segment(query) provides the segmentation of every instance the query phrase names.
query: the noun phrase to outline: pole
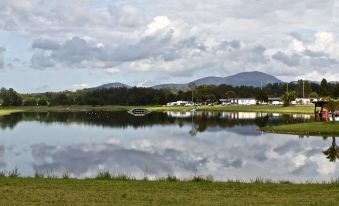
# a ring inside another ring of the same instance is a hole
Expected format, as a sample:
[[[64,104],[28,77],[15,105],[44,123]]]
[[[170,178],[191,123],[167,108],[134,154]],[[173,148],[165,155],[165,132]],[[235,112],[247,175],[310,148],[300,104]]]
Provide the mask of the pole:
[[[304,86],[305,88],[304,81],[304,80],[302,80],[303,82],[303,100],[305,97],[305,89]]]
[[[287,82],[287,92],[289,92],[289,84]]]
[[[192,103],[194,103],[193,98],[193,88],[192,91]]]

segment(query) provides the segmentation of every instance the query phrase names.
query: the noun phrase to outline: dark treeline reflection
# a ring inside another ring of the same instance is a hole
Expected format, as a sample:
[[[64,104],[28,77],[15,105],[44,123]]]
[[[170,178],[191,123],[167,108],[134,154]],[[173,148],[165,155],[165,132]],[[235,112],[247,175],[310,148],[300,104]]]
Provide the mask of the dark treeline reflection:
[[[312,117],[308,116],[283,115],[273,116],[272,114],[250,113],[209,112],[197,112],[193,113],[187,112],[154,112],[142,117],[136,117],[124,111],[119,112],[56,112],[34,113],[15,113],[11,115],[0,117],[0,127],[4,129],[8,128],[13,129],[20,121],[35,121],[47,124],[58,123],[66,124],[74,123],[97,126],[108,127],[115,127],[122,128],[131,127],[135,128],[144,127],[150,127],[156,125],[178,125],[181,127],[185,125],[193,125],[197,132],[202,132],[209,128],[231,128],[237,126],[253,126],[262,127],[268,125],[273,125],[295,123],[300,122],[311,121]]]

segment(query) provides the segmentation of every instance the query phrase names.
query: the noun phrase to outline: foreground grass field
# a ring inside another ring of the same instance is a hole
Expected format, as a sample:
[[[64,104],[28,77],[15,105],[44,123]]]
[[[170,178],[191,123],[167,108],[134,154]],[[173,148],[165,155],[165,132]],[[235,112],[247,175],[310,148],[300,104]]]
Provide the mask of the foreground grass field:
[[[122,205],[126,206],[131,205],[215,205],[233,205],[237,206],[244,205],[280,205],[299,206],[311,205],[316,206],[335,205],[339,205],[339,184],[284,184],[262,183],[245,183],[229,182],[225,183],[207,182],[181,182],[159,181],[111,180],[86,180],[64,179],[45,179],[23,178],[16,178],[0,177],[0,205]]]
[[[310,135],[339,135],[339,122],[313,122],[311,123],[290,124],[285,125],[266,127],[260,129],[263,131],[277,133],[289,134]]]
[[[279,113],[310,114],[314,114],[314,107],[310,106],[299,106],[287,107],[268,105],[253,105],[249,106],[245,105],[234,105],[222,106],[219,105],[215,106],[210,106],[188,107],[177,107],[155,106],[139,106],[147,109],[151,111],[190,111],[195,108],[198,111],[215,111],[254,112]],[[92,110],[101,111],[127,111],[138,106],[127,106],[109,105],[107,106],[51,106],[53,107],[43,106],[36,107],[32,106],[14,107],[0,107],[0,115],[8,114],[14,112],[44,112],[53,111],[57,112],[66,111],[94,111]]]

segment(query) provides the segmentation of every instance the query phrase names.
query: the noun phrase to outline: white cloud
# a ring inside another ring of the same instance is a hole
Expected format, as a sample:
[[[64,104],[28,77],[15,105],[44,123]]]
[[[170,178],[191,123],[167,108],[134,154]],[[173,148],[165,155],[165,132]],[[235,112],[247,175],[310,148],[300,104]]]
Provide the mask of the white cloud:
[[[291,43],[290,44],[290,49],[293,51],[297,52],[301,52],[305,51],[305,48],[303,42],[296,39],[293,39]]]
[[[146,35],[151,35],[159,31],[166,29],[174,29],[173,25],[167,16],[156,16],[158,17],[154,17],[153,21],[149,24],[147,26],[147,30],[145,32]]]
[[[79,84],[74,84],[73,87],[75,90],[80,89],[88,88],[91,87],[87,84],[85,83],[81,83]]]
[[[106,73],[111,74],[111,75],[116,74],[120,72],[120,69],[116,67],[113,67],[105,69]]]
[[[336,168],[335,164],[328,164],[328,159],[324,158],[324,156],[320,154],[310,157],[312,158],[309,159],[317,163],[318,169],[317,167],[317,171],[319,174],[326,175],[330,175],[335,174],[337,168]]]
[[[4,52],[6,51],[5,47],[1,47],[0,45],[0,69],[4,68],[5,63],[4,58]]]
[[[313,44],[309,46],[310,49],[316,51],[326,51],[331,47],[334,42],[334,37],[332,33],[328,32],[317,32],[315,35],[315,40]]]
[[[142,72],[152,72],[154,78],[166,76],[180,77],[184,75],[193,78],[197,75],[203,76],[212,75],[226,76],[240,71],[257,70],[277,75],[290,80],[294,80],[295,76],[310,73],[326,71],[329,75],[336,76],[339,59],[339,38],[335,35],[338,31],[334,17],[337,6],[332,1],[320,2],[316,0],[302,1],[278,1],[232,0],[228,1],[214,0],[202,0],[196,1],[190,0],[163,2],[152,2],[146,1],[141,4],[132,1],[127,4],[106,4],[94,1],[68,0],[55,1],[3,0],[0,4],[3,8],[0,12],[0,28],[31,40],[32,44],[32,55],[31,62],[32,68],[46,68],[50,67],[67,68],[102,69],[108,74],[125,73],[131,70]]]

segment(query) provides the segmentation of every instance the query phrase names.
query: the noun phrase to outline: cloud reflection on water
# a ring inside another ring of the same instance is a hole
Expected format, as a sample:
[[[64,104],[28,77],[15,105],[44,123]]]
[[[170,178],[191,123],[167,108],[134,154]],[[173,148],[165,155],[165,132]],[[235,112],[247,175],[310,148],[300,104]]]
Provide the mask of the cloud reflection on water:
[[[261,176],[277,180],[284,179],[291,179],[297,181],[316,179],[329,179],[337,173],[332,168],[333,164],[329,163],[321,153],[323,148],[318,143],[319,139],[300,140],[292,136],[285,136],[273,137],[269,135],[256,138],[233,135],[216,138],[206,133],[205,137],[193,138],[187,138],[180,136],[163,137],[132,138],[125,141],[120,139],[120,143],[116,144],[108,143],[94,144],[78,144],[62,146],[52,146],[45,144],[32,145],[32,152],[34,160],[34,169],[40,171],[51,171],[61,174],[67,171],[78,177],[85,177],[89,174],[93,175],[100,169],[107,169],[113,172],[128,174],[141,178],[145,172],[151,177],[162,177],[168,175],[175,175],[185,179],[195,174],[210,175],[219,180],[234,179],[252,179]],[[274,141],[278,138],[286,138],[279,141]],[[315,150],[319,151],[316,153],[308,152]]]
[[[161,116],[154,119],[149,116],[147,122],[155,122],[150,126],[128,128],[121,126],[110,127],[109,125],[98,128],[93,126],[90,121],[85,125],[78,120],[73,124],[60,124],[56,122],[42,125],[37,121],[31,121],[23,120],[3,137],[0,133],[0,138],[7,141],[0,149],[0,167],[8,167],[7,161],[22,162],[28,165],[23,173],[29,175],[34,171],[51,172],[58,175],[67,172],[74,176],[83,178],[93,176],[101,169],[106,169],[116,173],[122,173],[142,178],[146,172],[149,177],[163,177],[169,175],[175,175],[181,178],[188,178],[195,174],[212,175],[216,180],[238,179],[247,180],[262,177],[280,180],[306,181],[311,180],[329,180],[334,177],[338,176],[337,164],[328,161],[322,152],[331,145],[331,138],[325,139],[318,137],[313,137],[301,139],[292,135],[262,134],[256,131],[258,119],[246,119],[241,121],[225,120],[219,122],[215,119],[205,119],[203,130],[193,137],[188,134],[192,124],[191,118],[185,119]],[[10,153],[9,147],[14,144],[21,148],[21,154],[16,158],[7,159],[5,155],[5,148]],[[20,131],[27,135],[29,139],[22,142]],[[26,130],[35,127],[42,131],[37,132]],[[76,131],[82,131],[81,135],[74,136]],[[76,120],[78,117],[72,115],[71,119]],[[201,127],[202,120],[197,122]],[[41,134],[49,134],[47,138]],[[232,125],[224,124],[228,121]],[[111,124],[116,121],[110,120]],[[59,134],[54,133],[59,130]]]

